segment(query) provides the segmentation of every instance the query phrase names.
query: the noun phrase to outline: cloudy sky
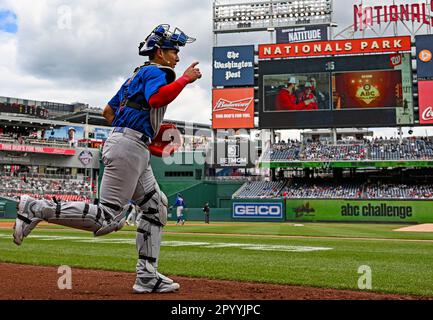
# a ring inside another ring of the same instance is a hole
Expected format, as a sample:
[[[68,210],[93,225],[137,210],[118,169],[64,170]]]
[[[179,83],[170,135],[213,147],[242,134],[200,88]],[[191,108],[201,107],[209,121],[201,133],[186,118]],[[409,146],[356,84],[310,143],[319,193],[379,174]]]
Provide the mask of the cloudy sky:
[[[121,84],[143,60],[137,53],[137,46],[155,26],[161,23],[168,23],[181,29],[186,33],[197,38],[196,42],[184,48],[180,54],[181,62],[176,69],[178,75],[182,74],[185,68],[194,61],[198,61],[203,74],[203,78],[185,89],[177,100],[171,104],[166,118],[205,123],[210,123],[211,113],[211,60],[213,42],[212,29],[212,0],[172,0],[168,1],[142,0],[0,0],[0,96],[6,96],[67,103],[82,102],[94,107],[104,107],[109,99],[115,94]],[[362,0],[334,0],[334,21],[338,24],[337,33],[353,23],[353,4],[360,4]],[[218,45],[262,43],[270,42],[267,33],[218,36]],[[371,0],[364,0],[366,6],[378,2]],[[401,0],[396,3],[416,2],[411,0]],[[380,2],[392,4],[392,0],[384,0]]]

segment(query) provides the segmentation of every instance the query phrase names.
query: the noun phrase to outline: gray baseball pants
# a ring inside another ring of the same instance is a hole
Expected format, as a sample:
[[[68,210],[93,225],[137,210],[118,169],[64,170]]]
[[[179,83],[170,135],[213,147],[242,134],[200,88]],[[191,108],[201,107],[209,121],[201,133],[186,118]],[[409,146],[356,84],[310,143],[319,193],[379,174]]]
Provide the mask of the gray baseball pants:
[[[130,129],[125,129],[123,133],[113,132],[106,141],[103,149],[102,158],[105,168],[100,188],[100,205],[89,204],[82,202],[68,202],[62,203],[45,200],[37,201],[43,219],[51,223],[91,231],[97,236],[119,230],[123,227],[126,217],[132,209],[131,200],[135,203],[140,215],[136,238],[136,243],[138,252],[137,277],[155,277],[160,249],[162,227],[167,223],[167,198],[160,190],[150,165],[150,153],[145,143],[140,140],[141,133]]]

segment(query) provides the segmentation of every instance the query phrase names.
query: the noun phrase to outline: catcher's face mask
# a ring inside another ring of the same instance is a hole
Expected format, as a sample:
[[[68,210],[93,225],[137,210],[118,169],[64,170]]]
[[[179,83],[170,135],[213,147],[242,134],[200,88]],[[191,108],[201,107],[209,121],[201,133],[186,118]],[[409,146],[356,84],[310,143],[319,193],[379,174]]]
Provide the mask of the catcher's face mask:
[[[167,49],[172,49],[179,50],[179,47],[183,47],[188,43],[193,43],[196,39],[188,36],[181,30],[179,28],[175,28],[173,32],[169,30],[171,25],[165,24],[161,24],[156,27],[147,37],[145,41],[140,43],[139,48],[139,55],[147,55],[156,48]]]

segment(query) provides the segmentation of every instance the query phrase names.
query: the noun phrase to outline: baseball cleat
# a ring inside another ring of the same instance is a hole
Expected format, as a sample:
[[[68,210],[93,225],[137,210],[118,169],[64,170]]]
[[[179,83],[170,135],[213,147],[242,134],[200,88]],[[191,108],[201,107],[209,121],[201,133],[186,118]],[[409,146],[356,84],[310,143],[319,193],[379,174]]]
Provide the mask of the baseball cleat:
[[[164,281],[164,282],[172,284],[170,283],[174,283],[174,280],[170,279],[172,278],[167,277],[162,274],[158,272],[157,271],[157,275],[158,277],[163,279]]]
[[[137,276],[135,283],[133,287],[133,292],[141,294],[142,293],[165,293],[174,292],[179,290],[180,286],[179,284],[164,276],[160,277],[150,278],[138,278]]]
[[[30,234],[30,233],[42,219],[36,217],[34,213],[30,210],[32,206],[36,200],[36,199],[30,197],[30,196],[25,195],[21,196],[19,201],[17,204],[17,217],[13,229],[14,230],[13,237],[13,242],[17,245],[21,245],[24,238]]]

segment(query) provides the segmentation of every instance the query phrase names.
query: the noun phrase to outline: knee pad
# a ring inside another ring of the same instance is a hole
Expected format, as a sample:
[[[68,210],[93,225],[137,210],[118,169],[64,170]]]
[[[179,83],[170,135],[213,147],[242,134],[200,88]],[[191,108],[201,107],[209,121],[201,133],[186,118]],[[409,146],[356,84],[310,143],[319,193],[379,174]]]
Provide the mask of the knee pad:
[[[118,231],[118,230],[122,229],[125,224],[126,218],[131,212],[133,209],[133,205],[129,204],[126,204],[119,212],[115,213],[112,219],[107,219],[107,215],[105,218],[102,223],[102,226],[98,230],[94,232],[95,237],[105,235],[114,231]]]
[[[140,202],[140,208],[142,212],[142,216],[146,216],[153,220],[158,221],[162,226],[166,225],[167,221],[168,207],[168,200],[165,194],[159,189],[158,185],[156,185],[154,190],[145,195],[144,199]]]

